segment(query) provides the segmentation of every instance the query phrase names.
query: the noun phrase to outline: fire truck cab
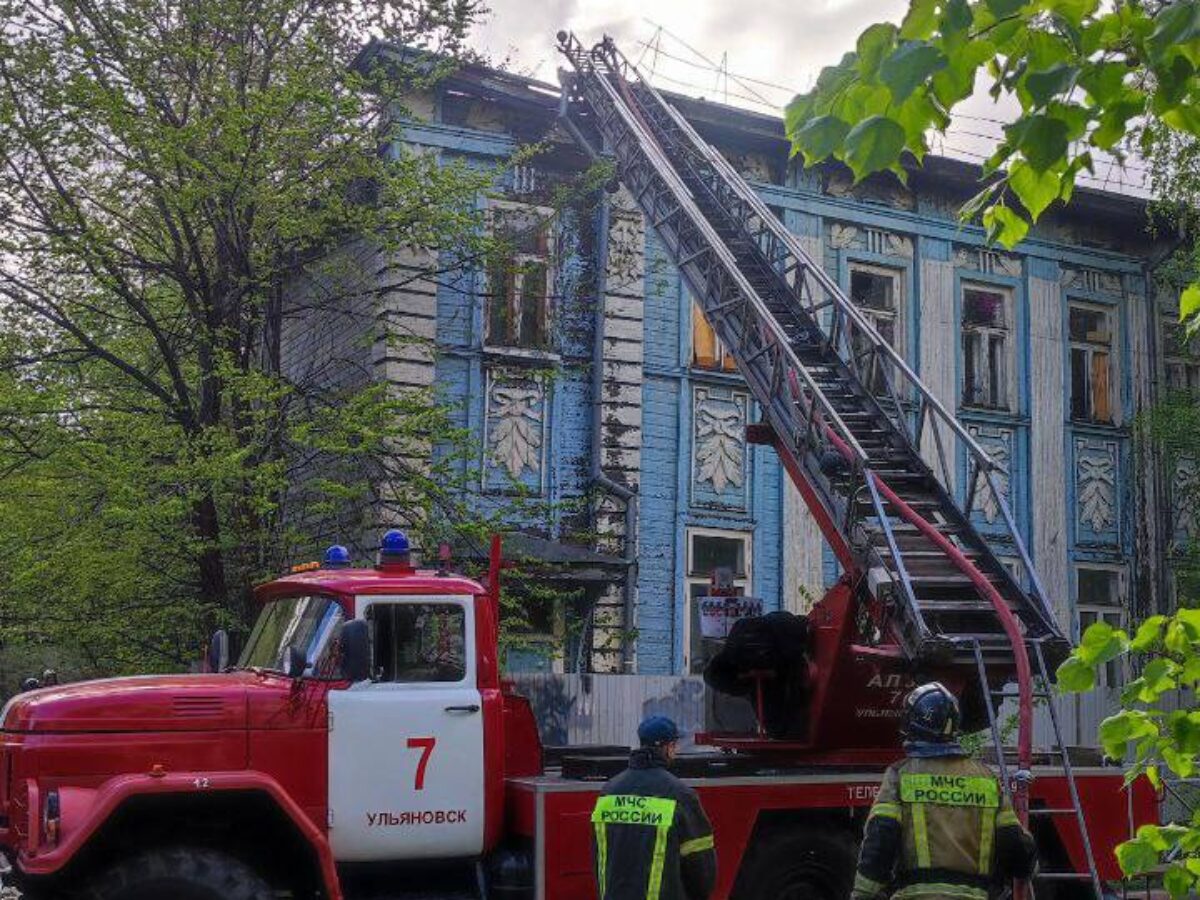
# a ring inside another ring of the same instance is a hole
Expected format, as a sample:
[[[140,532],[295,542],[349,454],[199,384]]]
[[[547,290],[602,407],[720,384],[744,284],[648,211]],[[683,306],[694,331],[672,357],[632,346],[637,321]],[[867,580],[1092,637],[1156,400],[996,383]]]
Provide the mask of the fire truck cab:
[[[410,565],[407,538],[395,530],[385,535],[375,568],[350,569],[342,548],[332,548],[327,561],[260,587],[262,610],[237,664],[213,674],[124,678],[39,689],[11,699],[0,717],[0,845],[26,897],[55,896],[96,882],[103,897],[141,897],[138,873],[174,869],[181,886],[198,870],[219,869],[209,880],[236,877],[302,896],[342,896],[338,866],[361,870],[419,860],[478,861],[497,845],[503,829],[505,776],[534,772],[540,751],[532,718],[519,698],[501,696],[494,598],[479,583],[443,570],[421,571]]]

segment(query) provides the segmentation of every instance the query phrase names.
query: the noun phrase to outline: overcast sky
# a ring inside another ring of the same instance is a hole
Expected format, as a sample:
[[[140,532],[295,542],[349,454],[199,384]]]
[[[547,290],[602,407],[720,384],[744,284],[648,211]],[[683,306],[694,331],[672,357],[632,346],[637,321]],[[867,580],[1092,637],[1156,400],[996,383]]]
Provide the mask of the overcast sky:
[[[899,22],[908,7],[906,0],[615,0],[491,0],[492,11],[486,24],[477,31],[473,43],[496,61],[506,60],[510,69],[554,83],[560,60],[555,48],[555,33],[562,28],[573,30],[587,43],[608,34],[615,38],[619,46],[659,87],[779,114],[791,95],[810,88],[821,68],[853,48],[860,31],[881,19]],[[1001,121],[1009,118],[1004,107],[996,107],[983,91],[961,106],[949,136],[934,141],[933,151],[977,161],[993,150],[1001,131]],[[1140,169],[1123,171],[1103,161],[1091,186],[1132,190],[1143,179]],[[718,72],[723,60],[730,76]]]

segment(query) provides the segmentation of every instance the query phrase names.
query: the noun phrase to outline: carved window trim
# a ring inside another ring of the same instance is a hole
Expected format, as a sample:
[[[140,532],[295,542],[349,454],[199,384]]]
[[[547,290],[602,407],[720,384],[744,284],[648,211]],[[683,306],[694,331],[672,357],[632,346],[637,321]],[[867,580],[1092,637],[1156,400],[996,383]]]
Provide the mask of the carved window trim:
[[[695,559],[695,537],[705,537],[741,542],[742,548],[743,574],[734,573],[732,582],[739,595],[753,595],[753,532],[702,527],[690,527],[685,530],[685,555],[683,651],[683,673],[700,674],[700,672],[691,672],[695,654],[702,646],[698,641],[698,609],[694,601],[696,597],[705,596],[711,582],[710,574],[698,574]],[[694,637],[697,643],[693,647]]]
[[[486,261],[483,274],[483,343],[486,350],[528,356],[553,356],[554,287],[556,276],[555,212],[550,208],[510,200],[490,199],[487,206],[486,225],[489,237],[495,234],[496,221],[507,213],[533,217],[538,224],[537,248],[533,251],[516,251],[500,259],[494,257]],[[497,269],[505,267],[511,282],[497,286]],[[496,334],[501,318],[498,304],[504,305],[507,318],[503,334]],[[532,297],[533,307],[531,324],[525,303]],[[541,278],[536,277],[539,269],[543,272]]]

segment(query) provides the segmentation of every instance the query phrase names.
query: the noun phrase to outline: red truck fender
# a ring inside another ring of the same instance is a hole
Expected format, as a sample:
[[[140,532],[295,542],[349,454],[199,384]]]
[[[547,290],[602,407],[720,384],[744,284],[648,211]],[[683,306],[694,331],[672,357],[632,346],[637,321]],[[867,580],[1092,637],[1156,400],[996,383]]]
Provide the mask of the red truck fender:
[[[69,786],[58,787],[61,808],[60,842],[52,848],[43,847],[40,793],[38,785],[31,780],[27,784],[29,803],[28,841],[19,858],[20,869],[28,875],[41,876],[53,874],[65,866],[86,844],[110,816],[128,799],[145,795],[200,794],[227,791],[255,791],[267,794],[288,817],[312,847],[316,855],[326,895],[330,900],[342,900],[342,893],[331,849],[325,835],[272,777],[259,772],[209,773],[203,772],[176,772],[117,776],[94,789]]]

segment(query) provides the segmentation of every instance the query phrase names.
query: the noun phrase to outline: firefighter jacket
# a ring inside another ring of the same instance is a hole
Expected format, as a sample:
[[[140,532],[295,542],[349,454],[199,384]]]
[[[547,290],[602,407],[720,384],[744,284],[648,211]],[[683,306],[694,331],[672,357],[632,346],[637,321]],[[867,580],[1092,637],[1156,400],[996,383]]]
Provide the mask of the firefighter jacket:
[[[999,881],[1031,876],[1036,866],[1036,849],[1031,835],[1021,826],[996,777],[985,765],[957,751],[955,755],[908,758],[888,768],[867,822],[852,896],[853,900],[869,900],[891,890],[893,900],[944,898],[951,900],[987,900],[989,888]]]
[[[594,858],[599,900],[708,900],[715,884],[716,860],[712,829],[695,792],[667,770],[664,758],[651,747],[633,750],[628,769],[606,784],[592,812]]]

